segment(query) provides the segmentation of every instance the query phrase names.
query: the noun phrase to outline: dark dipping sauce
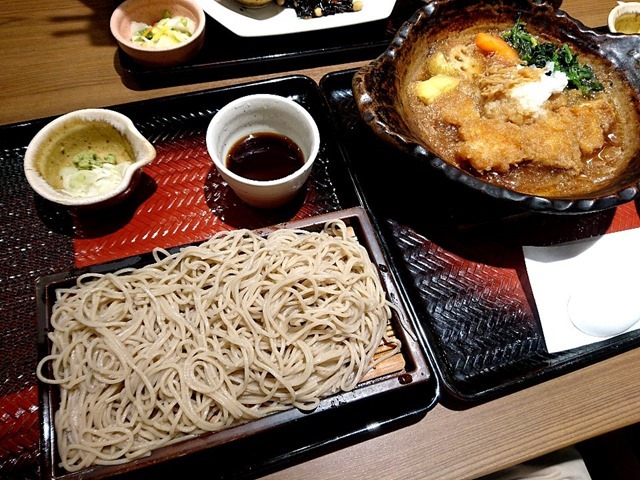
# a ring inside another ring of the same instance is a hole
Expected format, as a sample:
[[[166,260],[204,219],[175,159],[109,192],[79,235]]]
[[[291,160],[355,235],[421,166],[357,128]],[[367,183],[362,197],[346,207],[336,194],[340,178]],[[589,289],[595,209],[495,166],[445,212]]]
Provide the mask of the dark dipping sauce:
[[[226,163],[230,171],[245,178],[261,181],[275,180],[288,176],[303,166],[304,162],[304,155],[299,147],[293,140],[281,134],[269,132],[261,132],[252,134],[242,138],[232,146],[227,156]]]

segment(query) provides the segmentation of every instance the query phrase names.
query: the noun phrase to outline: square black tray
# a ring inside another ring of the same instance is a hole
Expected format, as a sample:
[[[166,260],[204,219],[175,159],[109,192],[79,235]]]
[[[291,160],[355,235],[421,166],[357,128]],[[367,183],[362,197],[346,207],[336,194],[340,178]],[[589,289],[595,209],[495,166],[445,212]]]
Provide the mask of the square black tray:
[[[441,386],[440,403],[463,408],[534,384],[582,367],[640,345],[640,331],[631,332],[599,343],[553,354],[548,353],[527,277],[522,250],[522,245],[546,245],[604,234],[612,228],[624,229],[638,226],[639,201],[619,207],[621,214],[617,216],[615,210],[583,215],[563,216],[529,213],[468,190],[394,150],[377,137],[360,118],[352,93],[351,82],[355,69],[330,73],[321,79],[320,85],[332,110],[341,146],[397,267],[415,311],[425,348],[429,353]]]
[[[0,181],[0,234],[5,254],[0,259],[0,305],[3,310],[3,321],[0,325],[0,378],[0,410],[8,410],[3,403],[22,396],[20,425],[6,424],[9,433],[0,439],[0,464],[4,471],[22,470],[20,475],[35,477],[38,459],[44,464],[39,473],[45,477],[51,466],[38,450],[38,413],[46,420],[46,398],[38,409],[36,365],[38,359],[36,313],[36,283],[38,278],[102,264],[114,266],[149,253],[151,245],[168,248],[204,240],[214,231],[231,227],[260,229],[289,221],[304,221],[319,215],[363,207],[362,198],[335,138],[329,107],[317,84],[308,77],[295,75],[229,87],[108,107],[128,115],[144,135],[155,145],[159,156],[145,170],[136,194],[117,206],[89,215],[47,202],[30,190],[21,163],[29,141],[52,117],[0,127],[0,163],[4,169]],[[306,108],[318,123],[322,141],[318,158],[304,192],[288,206],[264,212],[242,204],[221,180],[207,156],[204,137],[210,119],[221,106],[238,97],[257,93],[272,93],[292,98]],[[319,415],[308,415],[256,434],[144,470],[162,477],[169,471],[179,476],[186,466],[202,465],[211,478],[253,477],[415,422],[431,410],[437,399],[437,385],[421,345],[407,341],[416,348],[408,358],[411,368],[418,368],[411,383],[351,404],[327,409]],[[404,302],[403,291],[392,267],[388,274],[398,286],[398,301]],[[242,457],[240,464],[225,459]]]
[[[316,31],[264,37],[240,37],[207,14],[204,48],[196,57],[184,65],[172,67],[147,67],[133,60],[118,48],[121,75],[126,83],[139,88],[154,88],[172,85],[194,83],[230,78],[303,69],[328,64],[346,63],[374,58],[383,52],[398,28],[423,4],[423,0],[398,0],[389,18],[367,23]]]
[[[363,382],[350,392],[338,393],[320,401],[319,407],[309,413],[293,409],[280,412],[214,433],[202,434],[156,450],[149,455],[120,465],[90,467],[74,473],[62,472],[57,466],[58,461],[54,413],[59,402],[58,388],[47,384],[40,384],[42,444],[44,451],[42,478],[64,480],[80,478],[91,479],[133,475],[154,475],[148,468],[159,465],[164,474],[177,463],[198,454],[207,456],[209,461],[218,458],[216,469],[233,471],[234,475],[251,465],[251,471],[263,471],[267,466],[294,456],[294,452],[341,441],[364,434],[368,425],[381,423],[381,428],[371,429],[371,433],[383,431],[401,420],[406,421],[431,402],[426,396],[425,386],[433,384],[427,363],[413,331],[402,325],[408,315],[394,278],[367,213],[362,207],[353,207],[278,225],[274,228],[295,228],[319,232],[326,222],[339,219],[352,228],[359,242],[367,251],[372,261],[378,268],[382,285],[388,297],[396,307],[391,323],[393,330],[402,342],[403,368]],[[87,273],[110,273],[125,268],[140,268],[156,261],[152,254],[148,253],[127,258],[39,278],[37,284],[38,343],[41,357],[50,354],[51,344],[46,334],[51,330],[51,314],[57,291],[74,285],[80,275]],[[242,468],[223,461],[228,451],[242,450],[244,459]],[[258,234],[267,234],[273,228],[257,229]],[[169,252],[177,252],[183,247],[173,247]]]

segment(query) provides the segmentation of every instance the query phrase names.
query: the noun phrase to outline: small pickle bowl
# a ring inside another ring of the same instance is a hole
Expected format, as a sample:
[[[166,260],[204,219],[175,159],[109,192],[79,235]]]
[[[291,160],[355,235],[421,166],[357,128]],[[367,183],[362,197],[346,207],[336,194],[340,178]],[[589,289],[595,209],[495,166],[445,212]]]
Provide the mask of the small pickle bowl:
[[[612,33],[631,34],[636,34],[640,33],[640,2],[616,2],[619,4],[611,10],[608,16],[608,28]]]
[[[320,137],[318,127],[313,118],[302,106],[289,98],[270,94],[256,94],[239,98],[227,104],[215,114],[208,127],[206,134],[207,148],[215,166],[223,179],[242,201],[254,207],[265,208],[280,207],[293,199],[307,181],[319,151]]]
[[[44,198],[61,205],[72,207],[99,207],[111,205],[125,198],[135,187],[140,177],[142,167],[153,161],[156,156],[156,149],[137,129],[129,118],[122,114],[108,109],[82,109],[60,116],[43,127],[33,138],[27,147],[24,158],[24,171],[28,182],[35,192]]]
[[[179,65],[187,62],[199,53],[204,43],[206,18],[203,10],[196,0],[126,0],[113,11],[110,20],[110,28],[122,51],[139,63],[153,67],[165,67]]]

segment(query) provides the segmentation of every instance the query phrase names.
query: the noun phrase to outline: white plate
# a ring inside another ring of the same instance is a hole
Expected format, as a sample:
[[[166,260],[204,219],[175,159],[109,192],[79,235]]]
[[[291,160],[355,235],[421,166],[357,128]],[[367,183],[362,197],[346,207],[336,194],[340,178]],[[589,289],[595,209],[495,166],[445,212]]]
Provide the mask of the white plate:
[[[397,0],[361,0],[363,5],[362,10],[355,12],[347,12],[316,18],[306,19],[298,18],[294,9],[280,7],[274,3],[262,8],[254,9],[244,7],[233,0],[198,0],[204,11],[210,16],[237,35],[244,37],[257,37],[279,35],[312,31],[354,25],[384,19],[390,15]]]

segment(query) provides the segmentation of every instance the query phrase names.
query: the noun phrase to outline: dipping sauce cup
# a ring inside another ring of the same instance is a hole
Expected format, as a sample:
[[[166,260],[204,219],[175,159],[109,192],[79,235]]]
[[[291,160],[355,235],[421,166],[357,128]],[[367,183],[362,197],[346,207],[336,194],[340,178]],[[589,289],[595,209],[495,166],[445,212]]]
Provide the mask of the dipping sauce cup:
[[[210,123],[206,135],[206,142],[209,154],[223,179],[241,200],[252,206],[262,208],[273,208],[281,206],[292,200],[308,179],[319,150],[320,136],[316,122],[303,106],[288,98],[270,94],[256,94],[239,98],[226,105],[217,112]]]

